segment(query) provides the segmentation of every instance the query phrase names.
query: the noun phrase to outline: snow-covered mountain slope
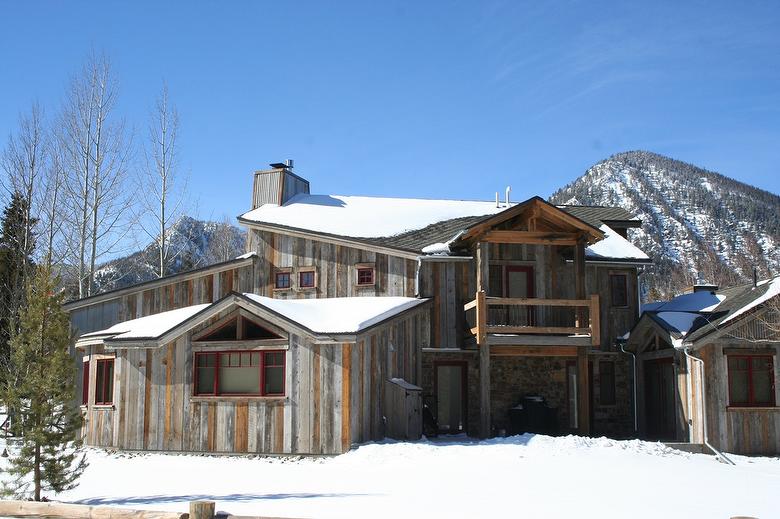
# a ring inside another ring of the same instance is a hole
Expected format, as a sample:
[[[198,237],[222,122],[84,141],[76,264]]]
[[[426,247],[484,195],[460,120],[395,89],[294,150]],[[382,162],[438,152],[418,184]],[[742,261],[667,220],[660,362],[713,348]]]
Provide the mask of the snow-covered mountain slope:
[[[780,197],[771,193],[680,161],[645,151],[632,151],[614,155],[588,169],[586,173],[551,196],[551,202],[561,204],[616,205],[635,213],[643,222],[641,229],[631,231],[631,241],[650,255],[656,264],[647,276],[650,299],[670,296],[699,279],[726,285],[748,280],[756,266],[762,278],[780,271]]]
[[[232,259],[244,252],[246,232],[230,224],[210,221],[203,221],[185,216],[169,229],[168,236],[171,259],[166,268],[166,274],[173,274]],[[100,266],[96,272],[97,293],[124,287],[156,278],[159,270],[159,250],[155,243],[151,243],[142,249],[129,255],[112,260]]]

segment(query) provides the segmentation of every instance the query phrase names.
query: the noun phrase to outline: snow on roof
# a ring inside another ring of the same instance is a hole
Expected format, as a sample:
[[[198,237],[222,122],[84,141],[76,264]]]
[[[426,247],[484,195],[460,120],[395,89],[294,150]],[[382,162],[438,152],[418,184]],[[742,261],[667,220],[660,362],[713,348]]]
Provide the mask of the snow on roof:
[[[200,304],[151,315],[119,323],[104,330],[83,334],[81,338],[85,338],[108,335],[112,339],[137,339],[156,338],[161,336],[166,332],[185,321],[194,315],[210,306],[210,304]]]
[[[605,236],[603,239],[587,247],[585,252],[586,257],[593,258],[632,260],[641,260],[650,261],[649,257],[642,251],[609,227],[603,223],[599,228]]]
[[[772,283],[767,288],[764,294],[753,300],[749,303],[726,317],[718,324],[721,325],[739,316],[757,306],[766,302],[774,297],[780,295],[780,276],[762,281],[757,284],[757,286],[762,286],[768,283]]]
[[[304,299],[275,299],[253,294],[244,295],[265,307],[317,333],[356,333],[397,314],[421,304],[427,300],[407,297],[355,297]]]
[[[667,324],[669,328],[684,336],[691,330],[696,320],[702,317],[698,312],[691,312],[663,311],[655,314],[656,316]]]
[[[357,333],[369,327],[426,301],[422,299],[403,297],[367,297],[304,299],[274,299],[254,294],[243,294],[258,304],[316,333]],[[194,315],[208,308],[213,303],[196,305],[152,315],[119,323],[103,330],[85,334],[79,339],[134,340],[159,338]]]
[[[241,215],[242,219],[253,222],[273,224],[348,237],[374,238],[387,237],[422,228],[441,221],[470,216],[479,216],[496,214],[507,209],[503,203],[497,208],[494,201],[473,201],[326,195],[298,194],[282,205],[266,204]]]
[[[726,297],[723,295],[708,291],[699,291],[680,295],[669,301],[649,303],[642,306],[642,311],[667,312],[706,312],[713,311]]]

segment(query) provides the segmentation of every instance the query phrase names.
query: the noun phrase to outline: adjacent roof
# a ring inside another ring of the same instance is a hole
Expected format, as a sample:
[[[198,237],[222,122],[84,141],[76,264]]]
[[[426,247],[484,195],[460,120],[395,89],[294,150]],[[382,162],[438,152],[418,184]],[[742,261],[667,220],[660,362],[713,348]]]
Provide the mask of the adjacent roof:
[[[108,345],[116,345],[120,343],[153,341],[161,338],[186,322],[194,323],[199,317],[210,314],[209,310],[224,306],[225,301],[236,296],[250,302],[258,308],[269,312],[314,334],[357,334],[375,325],[426,302],[428,300],[404,297],[363,297],[307,299],[274,299],[254,294],[239,294],[233,293],[214,303],[195,305],[118,323],[106,329],[85,334],[78,339],[83,344],[100,341]]]
[[[281,229],[306,231],[324,236],[347,238],[356,242],[391,248],[416,254],[447,255],[451,253],[450,246],[465,231],[506,211],[535,199],[542,200],[535,197],[520,204],[500,204],[497,208],[495,202],[347,196],[299,194],[284,204],[265,204],[240,216],[238,220],[248,224],[261,224]],[[561,206],[562,210],[603,234],[606,238],[586,248],[586,256],[592,260],[650,263],[649,257],[606,225],[605,221],[640,222],[633,215],[620,208],[605,207]]]
[[[755,287],[752,283],[715,291],[703,291],[680,295],[669,301],[643,304],[641,317],[631,333],[650,322],[668,335],[666,339],[676,346],[693,345],[711,334],[732,324],[755,308],[780,295],[780,276],[759,282]]]

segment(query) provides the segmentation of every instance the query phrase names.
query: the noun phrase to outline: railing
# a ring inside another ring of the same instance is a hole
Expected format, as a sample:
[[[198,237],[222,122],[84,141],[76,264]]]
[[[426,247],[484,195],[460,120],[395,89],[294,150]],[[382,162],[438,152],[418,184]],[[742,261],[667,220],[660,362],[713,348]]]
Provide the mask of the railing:
[[[588,299],[554,299],[487,297],[484,291],[478,291],[475,299],[464,305],[464,312],[476,308],[476,326],[471,329],[471,333],[476,336],[478,344],[485,344],[487,340],[487,335],[493,333],[514,334],[584,335],[590,335],[592,345],[596,347],[600,346],[600,322],[599,295],[593,295]],[[529,319],[529,325],[516,326],[511,324],[497,325],[488,323],[488,309],[492,306],[519,307],[569,307],[575,309],[575,326],[571,327],[559,326],[537,326],[533,324],[534,319]],[[582,326],[586,321],[584,314],[587,308],[587,326]]]

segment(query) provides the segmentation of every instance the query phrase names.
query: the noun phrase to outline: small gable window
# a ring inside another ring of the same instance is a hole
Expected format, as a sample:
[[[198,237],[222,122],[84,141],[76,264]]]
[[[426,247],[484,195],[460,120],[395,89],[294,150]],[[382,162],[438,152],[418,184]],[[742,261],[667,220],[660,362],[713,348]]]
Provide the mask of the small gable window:
[[[280,396],[284,395],[285,359],[285,351],[239,351],[201,352],[195,353],[195,396]]]
[[[367,265],[358,265],[357,270],[357,286],[370,286],[375,284],[375,270],[373,266]]]
[[[773,357],[769,355],[728,355],[728,373],[729,405],[734,406],[775,406],[774,374]]]
[[[307,270],[299,272],[299,280],[298,287],[301,289],[310,289],[316,287],[316,280],[315,271],[311,270]]]
[[[289,290],[291,287],[291,273],[288,271],[281,271],[275,273],[275,289],[280,290]]]
[[[233,341],[248,340],[281,339],[279,335],[267,329],[261,325],[241,315],[240,315],[213,326],[217,326],[210,330],[208,329],[193,338],[197,342],[212,342]]]
[[[114,363],[114,359],[100,359],[96,361],[95,405],[111,405],[113,402],[113,385]]]
[[[623,273],[609,274],[610,295],[611,307],[621,307],[623,308],[628,307],[628,290],[627,275]]]

